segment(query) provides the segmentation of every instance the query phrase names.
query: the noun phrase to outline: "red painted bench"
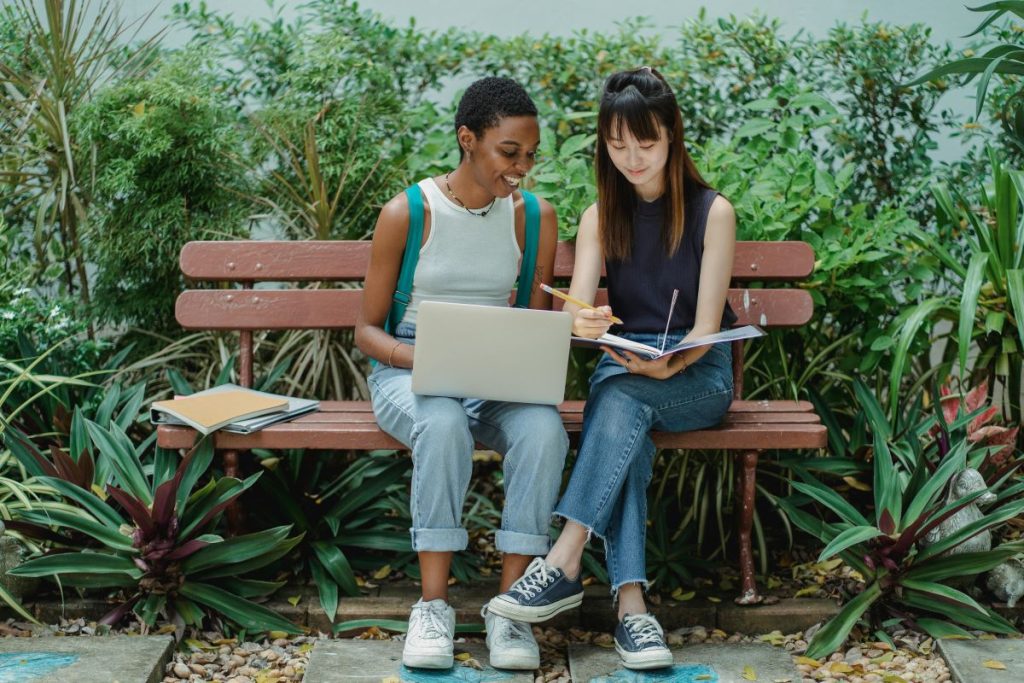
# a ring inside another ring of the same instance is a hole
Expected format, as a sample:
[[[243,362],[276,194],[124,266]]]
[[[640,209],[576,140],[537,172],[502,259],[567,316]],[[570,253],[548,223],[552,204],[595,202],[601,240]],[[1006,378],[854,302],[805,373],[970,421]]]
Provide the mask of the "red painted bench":
[[[230,283],[231,288],[186,290],[177,298],[176,317],[184,329],[237,331],[240,335],[238,370],[241,385],[250,386],[253,378],[253,332],[264,330],[353,328],[361,303],[361,289],[252,289],[254,282],[361,282],[366,276],[371,244],[364,241],[236,241],[191,242],[181,249],[180,268],[188,280]],[[751,543],[756,467],[760,451],[772,449],[816,449],[826,447],[827,432],[808,401],[746,401],[742,399],[742,343],[734,343],[735,399],[724,422],[713,429],[684,433],[653,433],[657,447],[734,451],[739,462],[738,509],[737,515],[742,586],[739,604],[758,603]],[[744,288],[744,283],[775,284],[803,280],[813,271],[813,250],[804,242],[738,242],[729,299],[742,324],[754,323],[766,328],[799,326],[809,321],[814,310],[810,294],[798,288]],[[323,401],[319,412],[248,435],[216,433],[216,447],[223,452],[225,473],[237,477],[239,453],[253,448],[347,450],[402,449],[402,445],[377,428],[369,401]],[[167,448],[190,448],[197,434],[185,427],[163,426],[158,428],[158,445]],[[567,431],[575,444],[581,429],[583,401],[565,401],[560,407]],[[559,243],[554,276],[563,280],[571,276],[574,251],[572,244]],[[599,303],[606,302],[606,291],[598,292]]]

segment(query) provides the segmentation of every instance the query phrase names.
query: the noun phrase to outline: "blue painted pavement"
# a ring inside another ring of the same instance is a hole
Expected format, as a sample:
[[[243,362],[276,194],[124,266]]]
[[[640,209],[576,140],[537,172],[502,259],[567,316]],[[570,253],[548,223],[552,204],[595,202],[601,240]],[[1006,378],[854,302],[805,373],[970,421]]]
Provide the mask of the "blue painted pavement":
[[[21,653],[0,653],[0,683],[27,683],[33,679],[50,673],[56,670],[70,665],[79,659],[79,655],[71,655],[43,652],[25,652]]]
[[[719,678],[712,667],[702,664],[682,664],[662,669],[643,671],[634,671],[626,669],[619,669],[606,676],[591,678],[591,683],[642,683],[668,681],[675,683],[719,683]]]
[[[455,666],[450,669],[440,670],[411,669],[402,665],[399,674],[402,683],[432,683],[436,681],[462,681],[468,683],[494,683],[513,679],[512,675],[495,669],[489,666],[482,670],[477,670],[469,667]]]

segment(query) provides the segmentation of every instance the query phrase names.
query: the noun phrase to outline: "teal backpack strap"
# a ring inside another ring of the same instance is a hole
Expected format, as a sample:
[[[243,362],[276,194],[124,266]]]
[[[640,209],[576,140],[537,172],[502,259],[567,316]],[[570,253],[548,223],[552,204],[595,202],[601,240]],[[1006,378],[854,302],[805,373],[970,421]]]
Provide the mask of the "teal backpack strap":
[[[412,287],[422,241],[424,222],[424,206],[421,191],[417,184],[405,189],[409,208],[409,223],[406,244],[390,312],[384,326],[386,332],[392,335],[404,316],[406,309],[411,300]]]
[[[524,201],[525,223],[525,246],[521,261],[521,267],[517,285],[517,293],[514,306],[518,308],[528,308],[530,301],[535,272],[540,230],[540,209],[539,202],[536,196],[523,189],[521,193]]]

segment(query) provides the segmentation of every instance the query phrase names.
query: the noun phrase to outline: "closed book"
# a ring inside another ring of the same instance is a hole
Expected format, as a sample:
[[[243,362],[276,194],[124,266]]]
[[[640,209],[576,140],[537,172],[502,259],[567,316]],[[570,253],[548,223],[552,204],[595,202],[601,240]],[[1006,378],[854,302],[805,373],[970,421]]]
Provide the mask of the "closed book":
[[[193,428],[205,435],[233,422],[285,411],[288,406],[288,399],[264,395],[259,392],[241,389],[195,395],[163,401],[154,402],[151,407],[151,413],[159,413],[168,415]]]
[[[252,417],[236,419],[220,427],[221,431],[243,434],[253,433],[273,424],[290,420],[319,409],[319,401],[312,399],[304,399],[268,393],[245,388],[234,384],[226,383],[196,393],[188,398],[221,395],[227,393],[241,391],[285,402],[287,407],[277,411]],[[171,414],[153,409],[150,413],[150,419],[153,424],[186,425],[188,424]]]

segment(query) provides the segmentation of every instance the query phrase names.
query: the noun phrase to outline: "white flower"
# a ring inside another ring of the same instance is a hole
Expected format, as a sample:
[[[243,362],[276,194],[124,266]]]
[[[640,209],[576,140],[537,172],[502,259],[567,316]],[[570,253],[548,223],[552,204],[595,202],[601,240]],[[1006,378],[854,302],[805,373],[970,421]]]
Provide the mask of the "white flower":
[[[15,317],[15,312],[8,310],[0,311],[0,318],[7,320],[13,320]]]

